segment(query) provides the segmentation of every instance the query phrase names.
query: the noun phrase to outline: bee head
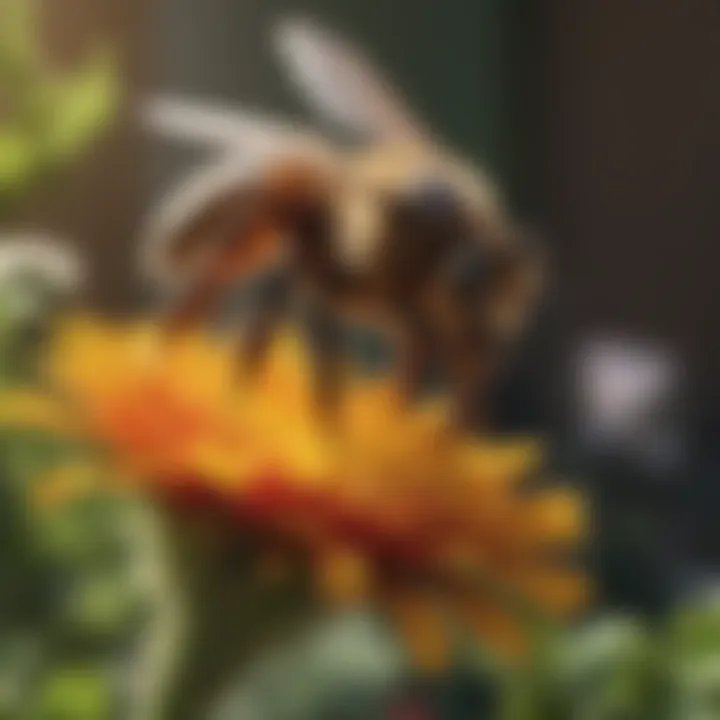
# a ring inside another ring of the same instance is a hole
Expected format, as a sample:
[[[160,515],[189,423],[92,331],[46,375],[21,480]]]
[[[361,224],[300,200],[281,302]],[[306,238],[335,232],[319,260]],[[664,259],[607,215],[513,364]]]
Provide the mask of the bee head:
[[[460,233],[465,223],[466,212],[462,198],[454,185],[442,179],[424,178],[405,187],[400,191],[395,202],[396,211],[407,221],[425,234],[440,234],[447,238]]]
[[[483,323],[495,329],[498,335],[511,337],[517,334],[525,324],[530,313],[537,304],[542,286],[544,260],[534,239],[523,230],[513,230],[507,241],[500,243],[483,242],[482,239],[471,237],[469,241],[458,245],[450,255],[443,269],[447,285],[461,305],[477,308],[481,313]]]

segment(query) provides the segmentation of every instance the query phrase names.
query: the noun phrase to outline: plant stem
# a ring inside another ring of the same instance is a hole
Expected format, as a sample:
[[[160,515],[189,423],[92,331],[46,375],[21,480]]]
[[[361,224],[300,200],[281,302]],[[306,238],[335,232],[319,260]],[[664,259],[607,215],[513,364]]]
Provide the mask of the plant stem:
[[[223,689],[270,647],[307,622],[313,613],[304,575],[273,585],[258,583],[256,577],[258,546],[234,530],[215,523],[197,522],[164,517],[164,547],[160,565],[166,568],[157,623],[146,647],[140,698],[132,720],[202,720],[208,718]]]

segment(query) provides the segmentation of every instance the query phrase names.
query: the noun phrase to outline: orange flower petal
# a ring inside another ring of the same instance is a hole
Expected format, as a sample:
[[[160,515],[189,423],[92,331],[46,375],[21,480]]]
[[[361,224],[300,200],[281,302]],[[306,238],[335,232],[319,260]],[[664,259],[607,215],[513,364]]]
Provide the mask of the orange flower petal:
[[[445,617],[434,599],[426,597],[419,593],[403,592],[390,592],[386,598],[385,604],[394,620],[415,665],[419,670],[432,674],[437,674],[448,668],[451,656],[451,641]]]
[[[370,571],[366,558],[356,552],[340,548],[329,548],[320,552],[316,570],[320,594],[334,606],[343,607],[351,607],[362,603],[367,600],[370,589]]]

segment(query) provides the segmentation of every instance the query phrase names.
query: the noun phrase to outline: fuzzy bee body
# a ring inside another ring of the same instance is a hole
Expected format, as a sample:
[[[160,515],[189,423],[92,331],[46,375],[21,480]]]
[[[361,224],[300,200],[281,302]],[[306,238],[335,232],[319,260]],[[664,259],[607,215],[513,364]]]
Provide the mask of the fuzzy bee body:
[[[338,318],[351,315],[380,325],[399,337],[402,391],[412,397],[432,361],[441,360],[451,378],[463,421],[471,425],[477,408],[482,406],[500,355],[518,334],[537,291],[537,263],[523,246],[491,182],[420,133],[362,59],[347,46],[310,26],[290,25],[283,36],[301,85],[310,82],[331,114],[343,115],[344,122],[361,119],[373,137],[358,150],[350,151],[324,143],[310,147],[281,147],[240,172],[200,183],[200,196],[175,199],[175,210],[162,214],[154,230],[155,256],[167,276],[185,278],[185,292],[168,319],[170,327],[181,328],[205,318],[229,285],[271,267],[280,268],[271,292],[260,296],[246,336],[246,355],[253,364],[262,360],[273,330],[297,301],[307,309],[308,327],[318,361],[317,376],[321,402],[335,406],[340,387]],[[353,91],[343,106],[335,96]],[[330,66],[339,76],[324,76]]]

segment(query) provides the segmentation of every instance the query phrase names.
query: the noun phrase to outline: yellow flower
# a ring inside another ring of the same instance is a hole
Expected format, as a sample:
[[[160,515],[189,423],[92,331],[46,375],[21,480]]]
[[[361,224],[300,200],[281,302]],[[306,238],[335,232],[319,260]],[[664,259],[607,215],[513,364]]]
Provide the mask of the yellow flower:
[[[93,440],[110,450],[116,466],[139,477],[140,486],[177,504],[216,507],[233,517],[240,532],[268,532],[303,548],[313,560],[325,597],[344,603],[374,599],[398,616],[419,661],[436,667],[449,652],[449,627],[460,623],[508,649],[518,648],[519,635],[512,617],[516,602],[535,604],[541,612],[565,614],[581,606],[586,593],[584,578],[558,563],[558,550],[572,549],[582,537],[585,525],[581,498],[564,488],[524,494],[519,483],[540,470],[541,454],[535,442],[479,440],[451,432],[444,402],[404,409],[387,380],[352,380],[346,393],[338,428],[324,426],[313,404],[307,358],[301,344],[288,335],[277,341],[265,369],[254,380],[238,375],[235,349],[222,340],[196,335],[168,342],[151,323],[121,326],[79,318],[62,327],[47,357],[48,394],[27,393],[4,398],[0,421],[65,429]]]

